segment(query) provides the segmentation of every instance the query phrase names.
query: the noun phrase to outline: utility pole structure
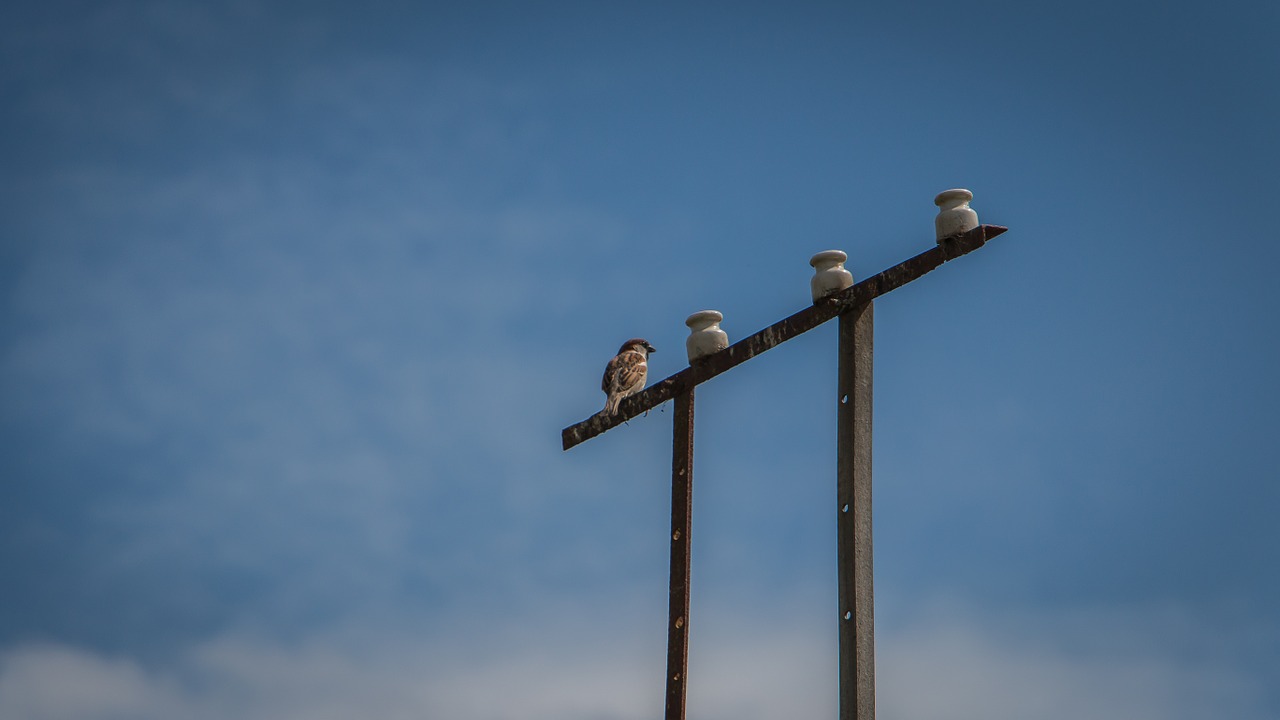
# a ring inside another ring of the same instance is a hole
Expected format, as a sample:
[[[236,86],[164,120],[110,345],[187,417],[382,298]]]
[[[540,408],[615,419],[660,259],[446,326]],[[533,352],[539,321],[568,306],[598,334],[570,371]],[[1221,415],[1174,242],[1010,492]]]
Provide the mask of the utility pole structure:
[[[694,399],[694,387],[776,346],[834,318],[839,318],[837,413],[837,506],[840,720],[874,720],[875,706],[872,534],[872,412],[873,300],[922,276],[946,262],[973,251],[1008,229],[1002,226],[982,225],[938,240],[936,246],[881,273],[814,301],[813,305],[715,353],[691,362],[690,366],[621,401],[616,415],[596,414],[561,431],[565,451],[667,401],[675,399],[673,441],[671,563],[665,720],[684,720],[687,677]]]

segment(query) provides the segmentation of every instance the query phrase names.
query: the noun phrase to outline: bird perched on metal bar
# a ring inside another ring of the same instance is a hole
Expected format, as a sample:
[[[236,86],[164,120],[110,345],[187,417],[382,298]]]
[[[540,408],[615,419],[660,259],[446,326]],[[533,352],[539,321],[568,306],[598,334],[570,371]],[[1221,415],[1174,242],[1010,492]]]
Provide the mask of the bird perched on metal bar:
[[[647,380],[647,360],[650,353],[657,352],[645,339],[635,338],[624,343],[615,357],[608,362],[602,381],[602,390],[606,393],[607,399],[602,413],[608,415],[616,415],[619,403],[623,398],[634,394],[643,389]]]

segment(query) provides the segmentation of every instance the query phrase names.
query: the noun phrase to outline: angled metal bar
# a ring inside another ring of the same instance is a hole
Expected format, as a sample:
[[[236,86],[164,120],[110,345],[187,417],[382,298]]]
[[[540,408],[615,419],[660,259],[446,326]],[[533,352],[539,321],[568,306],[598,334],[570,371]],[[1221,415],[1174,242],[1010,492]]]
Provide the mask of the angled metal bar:
[[[694,413],[694,389],[690,389],[676,396],[673,426],[671,551],[670,558],[669,611],[665,720],[685,720],[687,677],[689,611],[690,606],[691,552],[690,540],[692,500]]]
[[[921,277],[944,263],[980,248],[989,240],[1005,232],[1006,226],[982,225],[973,230],[939,241],[935,247],[863,281],[766,328],[699,362],[696,367],[688,367],[632,396],[623,399],[616,415],[606,416],[599,413],[562,430],[563,449],[567,450],[671,399],[680,393],[712,378],[776,346],[834,318],[847,309],[870,302],[879,296]]]

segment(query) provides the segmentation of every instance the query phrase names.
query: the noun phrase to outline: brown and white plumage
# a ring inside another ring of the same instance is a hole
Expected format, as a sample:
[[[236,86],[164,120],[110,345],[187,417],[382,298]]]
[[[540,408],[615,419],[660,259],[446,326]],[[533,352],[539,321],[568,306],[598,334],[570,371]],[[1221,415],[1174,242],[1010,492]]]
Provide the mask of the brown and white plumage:
[[[606,367],[602,381],[602,388],[607,397],[603,413],[607,415],[617,414],[619,404],[622,399],[643,389],[647,380],[647,359],[649,354],[657,350],[645,340],[636,337],[624,343],[615,357],[610,360]]]

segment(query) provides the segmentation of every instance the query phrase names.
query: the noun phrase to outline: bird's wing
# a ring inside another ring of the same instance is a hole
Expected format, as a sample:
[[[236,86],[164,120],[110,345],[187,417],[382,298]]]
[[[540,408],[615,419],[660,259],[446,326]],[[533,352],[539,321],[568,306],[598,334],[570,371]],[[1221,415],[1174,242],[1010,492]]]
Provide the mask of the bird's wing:
[[[647,369],[647,365],[644,358],[639,353],[624,353],[611,359],[606,368],[602,383],[602,390],[607,393],[627,390],[644,381]]]
[[[616,356],[607,363],[602,379],[601,388],[605,393],[609,393],[613,387],[616,387],[616,376],[620,360],[620,356]]]

